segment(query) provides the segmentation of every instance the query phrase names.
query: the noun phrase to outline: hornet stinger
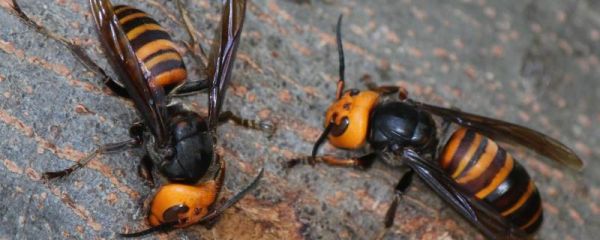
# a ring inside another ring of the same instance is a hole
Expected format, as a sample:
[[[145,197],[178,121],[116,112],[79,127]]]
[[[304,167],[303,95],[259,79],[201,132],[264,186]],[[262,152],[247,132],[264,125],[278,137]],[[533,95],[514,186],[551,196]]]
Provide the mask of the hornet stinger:
[[[540,228],[543,218],[541,198],[536,186],[523,166],[495,141],[501,141],[524,146],[550,159],[575,169],[581,169],[583,164],[580,158],[569,148],[553,138],[534,130],[504,121],[410,100],[404,88],[392,86],[377,86],[372,82],[367,82],[368,90],[351,89],[344,92],[344,57],[341,36],[341,15],[337,24],[337,42],[340,64],[336,100],[326,111],[324,124],[325,129],[314,145],[312,155],[291,160],[286,165],[292,167],[302,163],[314,164],[320,162],[335,166],[368,168],[377,158],[392,166],[407,166],[408,170],[400,179],[395,188],[395,196],[385,216],[384,223],[386,229],[392,226],[396,210],[402,195],[408,188],[415,173],[440,197],[489,239],[528,239]],[[369,145],[372,151],[366,155],[347,159],[328,155],[317,156],[319,147],[327,140],[335,147],[353,151]],[[447,141],[441,141],[433,115],[443,118],[441,136],[446,136]]]
[[[48,180],[66,176],[79,169],[100,154],[111,153],[134,148],[142,148],[146,151],[137,172],[153,186],[155,175],[162,176],[167,183],[158,189],[151,203],[148,221],[152,227],[138,232],[121,234],[125,237],[135,237],[154,232],[186,227],[197,223],[204,224],[213,221],[226,209],[233,205],[256,186],[263,173],[262,168],[250,184],[219,206],[215,206],[225,178],[226,164],[215,151],[217,125],[230,121],[242,126],[263,131],[272,134],[276,128],[268,122],[256,122],[240,118],[229,111],[220,112],[231,76],[237,49],[241,38],[246,8],[246,0],[222,0],[221,22],[216,32],[208,59],[204,55],[201,46],[196,43],[185,9],[177,2],[192,43],[188,47],[201,50],[194,57],[204,65],[207,79],[185,82],[188,74],[181,56],[167,31],[146,13],[134,7],[123,5],[112,6],[110,0],[89,0],[91,11],[103,49],[120,81],[113,80],[78,46],[35,23],[22,11],[17,2],[13,0],[13,7],[18,17],[41,33],[65,45],[87,68],[103,77],[104,83],[117,95],[132,101],[143,120],[134,124],[130,129],[131,140],[103,145],[71,167],[59,171],[43,173],[43,178]],[[208,116],[202,116],[188,109],[180,102],[170,101],[173,97],[200,92],[208,90]],[[203,59],[207,59],[207,64],[203,63]]]

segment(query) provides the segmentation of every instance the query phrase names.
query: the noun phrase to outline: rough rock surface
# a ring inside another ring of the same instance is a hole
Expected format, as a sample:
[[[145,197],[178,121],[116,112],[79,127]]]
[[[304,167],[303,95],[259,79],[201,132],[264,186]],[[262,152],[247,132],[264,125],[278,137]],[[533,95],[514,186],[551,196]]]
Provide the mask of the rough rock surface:
[[[238,204],[226,212],[212,229],[196,226],[166,234],[154,234],[148,239],[373,239],[381,229],[383,216],[392,197],[392,188],[403,171],[377,163],[368,171],[318,166],[301,166],[286,172],[281,166],[288,158],[308,154],[322,127],[323,112],[334,97],[337,70],[334,25],[339,14],[343,12],[348,86],[363,88],[359,78],[368,73],[379,84],[398,84],[408,88],[411,98],[495,117],[532,127],[559,139],[575,149],[587,163],[583,172],[570,171],[520,147],[507,147],[528,170],[536,182],[544,200],[545,220],[538,239],[594,239],[600,232],[600,150],[596,147],[600,142],[600,65],[600,4],[593,0],[498,1],[484,0],[437,1],[433,0],[253,0],[249,5],[246,23],[232,82],[224,108],[249,118],[272,119],[280,127],[271,141],[262,134],[228,124],[219,129],[220,147],[229,166],[224,196],[229,196],[248,182],[265,165],[266,173],[261,185]],[[113,239],[119,231],[146,228],[144,202],[153,191],[135,174],[141,151],[131,151],[99,157],[86,168],[65,179],[44,184],[39,179],[41,172],[66,167],[100,144],[127,139],[128,126],[139,118],[132,104],[109,93],[102,85],[99,78],[88,71],[61,45],[44,37],[20,22],[9,10],[8,0],[0,0],[0,202],[0,239]],[[399,206],[395,224],[386,239],[482,239],[480,235],[417,179]],[[101,53],[85,0],[58,0],[44,1],[22,0],[22,8],[38,22],[81,45],[104,67],[109,68]],[[121,1],[149,12],[179,40],[187,40],[174,3],[165,0]],[[188,0],[186,4],[205,46],[209,43],[220,14],[219,1]],[[206,94],[179,99],[201,113],[206,113]],[[349,157],[352,153],[338,151],[329,146],[321,150]],[[200,69],[187,54],[188,67],[196,74]]]

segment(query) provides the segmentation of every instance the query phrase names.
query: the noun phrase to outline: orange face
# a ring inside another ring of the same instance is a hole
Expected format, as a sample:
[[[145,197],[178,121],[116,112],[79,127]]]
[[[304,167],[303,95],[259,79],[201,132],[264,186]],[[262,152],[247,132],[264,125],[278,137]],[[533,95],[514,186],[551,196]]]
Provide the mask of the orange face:
[[[198,185],[190,185],[170,183],[161,187],[151,203],[151,211],[149,217],[149,221],[152,226],[157,226],[166,222],[180,221],[175,227],[186,227],[199,221],[208,213],[208,209],[215,201],[218,192],[217,184],[213,181],[209,181]]]
[[[327,126],[332,120],[335,125],[330,133],[328,137],[330,143],[336,147],[348,149],[356,149],[361,147],[365,142],[367,137],[369,116],[372,109],[378,101],[380,95],[373,91],[367,91],[349,90],[344,93],[341,98],[332,104],[329,108],[326,113],[325,125]]]

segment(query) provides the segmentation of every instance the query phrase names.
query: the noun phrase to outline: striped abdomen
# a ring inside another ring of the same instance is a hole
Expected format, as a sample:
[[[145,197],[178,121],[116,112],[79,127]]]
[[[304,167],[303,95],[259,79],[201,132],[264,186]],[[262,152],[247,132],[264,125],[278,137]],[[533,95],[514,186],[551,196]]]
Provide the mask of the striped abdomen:
[[[492,140],[470,129],[460,128],[452,135],[439,158],[439,163],[444,170],[448,174],[465,190],[493,206],[501,215],[515,226],[531,234],[539,228],[543,219],[541,197],[535,185],[526,171],[510,154],[500,147]]]
[[[120,5],[114,7],[114,11],[117,16],[120,24],[137,56],[138,60],[144,67],[150,71],[152,84],[164,88],[167,94],[176,87],[185,81],[187,74],[184,63],[171,38],[167,32],[154,20],[146,13],[138,9],[133,8],[129,6]]]

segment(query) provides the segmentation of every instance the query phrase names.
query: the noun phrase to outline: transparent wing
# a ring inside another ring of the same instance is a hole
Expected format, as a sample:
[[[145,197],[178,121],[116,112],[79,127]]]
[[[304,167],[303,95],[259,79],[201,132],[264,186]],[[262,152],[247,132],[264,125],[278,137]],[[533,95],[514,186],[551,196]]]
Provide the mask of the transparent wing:
[[[144,68],[138,61],[135,52],[120,25],[109,0],[90,0],[91,10],[94,19],[96,23],[98,32],[105,51],[115,71],[126,88],[137,109],[144,119],[146,124],[151,130],[156,138],[157,143],[161,144],[165,142],[168,134],[165,121],[166,115],[165,92],[160,86],[153,86],[149,84],[151,76],[149,70]]]
[[[210,128],[214,128],[217,124],[218,116],[221,110],[222,103],[231,77],[231,72],[235,58],[237,49],[241,36],[242,29],[245,16],[246,4],[246,0],[224,0],[220,27],[215,35],[209,56],[207,71],[211,84],[209,92],[209,124]]]
[[[522,145],[548,158],[578,170],[583,167],[583,162],[575,153],[575,152],[557,140],[544,134],[529,128],[500,120],[490,118],[460,111],[436,106],[418,102],[415,102],[417,107],[461,125],[478,130],[493,139],[506,142]]]
[[[499,213],[488,204],[475,198],[471,195],[461,190],[459,186],[438,167],[423,158],[412,150],[408,149],[404,151],[403,156],[407,165],[416,172],[419,177],[445,201],[449,204],[463,217],[482,232],[487,238],[494,239],[527,239],[526,233],[515,227],[504,219]]]

